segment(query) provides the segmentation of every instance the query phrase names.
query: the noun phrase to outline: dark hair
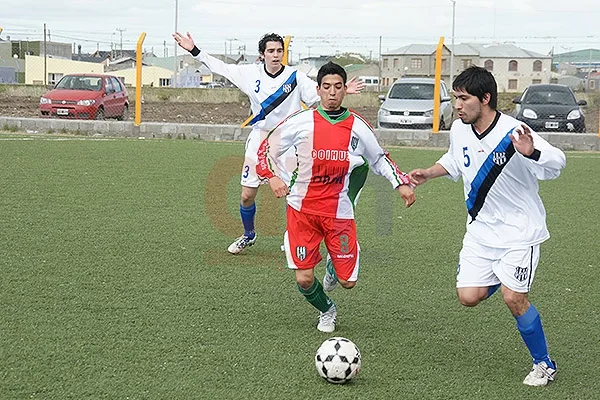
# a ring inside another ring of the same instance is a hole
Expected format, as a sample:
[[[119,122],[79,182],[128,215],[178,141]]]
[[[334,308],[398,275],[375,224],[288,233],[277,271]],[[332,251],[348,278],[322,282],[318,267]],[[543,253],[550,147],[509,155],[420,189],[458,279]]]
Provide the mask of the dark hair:
[[[266,49],[267,42],[279,42],[284,48],[284,42],[283,38],[279,35],[275,33],[266,33],[259,41],[258,46],[259,54],[263,55]]]
[[[329,75],[338,75],[343,78],[343,83],[346,84],[347,76],[346,72],[343,67],[330,61],[323,65],[319,70],[317,76],[317,82],[320,87],[322,80],[324,76]]]
[[[462,90],[476,97],[482,102],[488,92],[490,96],[489,105],[493,110],[496,110],[498,97],[497,92],[497,85],[494,76],[486,69],[478,66],[472,65],[459,74],[455,79],[452,85],[453,90]]]

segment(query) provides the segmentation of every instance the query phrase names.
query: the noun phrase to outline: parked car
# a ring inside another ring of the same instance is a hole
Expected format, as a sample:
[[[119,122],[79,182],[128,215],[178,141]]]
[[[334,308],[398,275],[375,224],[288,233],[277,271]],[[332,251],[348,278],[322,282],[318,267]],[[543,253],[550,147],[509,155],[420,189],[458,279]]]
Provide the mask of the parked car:
[[[396,81],[390,88],[386,96],[380,95],[379,99],[383,101],[378,113],[378,127],[390,129],[413,128],[432,128],[433,124],[434,92],[435,78],[403,78]],[[445,83],[441,80],[440,85],[440,129],[448,129],[452,122],[453,107],[450,96]]]
[[[40,111],[42,116],[49,117],[76,119],[93,119],[102,120],[106,118],[116,118],[120,120],[127,120],[129,116],[129,104],[127,91],[123,83],[115,76],[100,74],[70,74],[62,77],[53,89],[40,98]]]
[[[534,84],[525,89],[522,95],[513,99],[513,103],[516,104],[514,115],[517,119],[524,122],[536,131],[579,132],[585,132],[585,118],[581,106],[588,105],[585,100],[577,101],[575,95],[569,87],[557,84]]]

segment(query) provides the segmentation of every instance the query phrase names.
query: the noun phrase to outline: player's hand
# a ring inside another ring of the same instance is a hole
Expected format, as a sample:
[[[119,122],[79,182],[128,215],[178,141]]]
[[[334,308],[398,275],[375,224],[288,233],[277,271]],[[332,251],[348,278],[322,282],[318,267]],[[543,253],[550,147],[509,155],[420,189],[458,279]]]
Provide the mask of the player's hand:
[[[424,184],[429,179],[429,175],[425,169],[416,169],[408,173],[408,175],[410,179],[412,184],[416,186]]]
[[[175,40],[178,44],[181,47],[186,50],[191,51],[195,46],[194,40],[189,32],[187,32],[187,37],[178,32],[177,32],[172,35]]]
[[[534,146],[533,139],[530,128],[526,124],[521,124],[521,126],[515,128],[515,133],[509,135],[509,136],[514,147],[518,152],[525,156],[530,156],[535,150]]]
[[[400,195],[403,199],[405,203],[406,208],[410,207],[416,200],[415,194],[414,193],[414,189],[410,186],[412,185],[402,185],[397,188],[397,189]]]
[[[349,94],[360,94],[363,89],[364,89],[366,85],[364,81],[360,80],[355,76],[349,80],[346,84],[346,93]]]
[[[269,184],[274,194],[277,198],[281,198],[287,196],[289,193],[289,189],[287,185],[278,177],[274,177],[269,179]]]

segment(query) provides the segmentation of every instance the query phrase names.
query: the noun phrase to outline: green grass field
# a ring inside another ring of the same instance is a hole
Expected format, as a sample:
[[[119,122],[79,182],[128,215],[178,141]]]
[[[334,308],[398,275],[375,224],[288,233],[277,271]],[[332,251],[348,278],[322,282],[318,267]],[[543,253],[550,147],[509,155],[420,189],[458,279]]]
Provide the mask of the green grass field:
[[[183,140],[148,140],[33,137],[6,132],[0,136],[0,399],[522,399],[600,399],[599,225],[600,153],[568,153],[568,164],[559,180],[540,183],[552,238],[542,246],[542,257],[531,296],[542,316],[551,352],[559,366],[558,380],[546,388],[529,388],[520,383],[532,364],[509,312],[498,294],[474,309],[463,308],[456,299],[454,281],[466,216],[461,184],[443,178],[417,189],[417,203],[407,211],[386,180],[371,174],[359,203],[357,220],[362,252],[359,285],[349,292],[338,288],[332,295],[338,306],[338,335],[353,339],[363,354],[362,368],[356,380],[345,386],[329,385],[317,375],[313,360],[315,350],[328,335],[316,331],[317,313],[296,290],[293,273],[284,268],[284,256],[279,250],[284,223],[284,205],[264,186],[258,198],[258,244],[239,256],[228,255],[226,248],[239,232],[239,172],[244,145]],[[431,165],[443,151],[401,148],[390,151],[404,170]],[[325,267],[317,266],[317,274],[321,280]]]

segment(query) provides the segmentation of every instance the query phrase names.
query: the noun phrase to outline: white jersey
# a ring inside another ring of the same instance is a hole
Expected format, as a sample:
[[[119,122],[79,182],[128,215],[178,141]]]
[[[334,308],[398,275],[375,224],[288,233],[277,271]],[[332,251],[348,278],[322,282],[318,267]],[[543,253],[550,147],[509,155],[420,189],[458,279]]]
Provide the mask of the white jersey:
[[[456,181],[462,176],[468,213],[466,239],[491,247],[499,248],[524,247],[538,244],[550,237],[546,225],[546,213],[538,192],[538,179],[547,180],[557,178],[567,161],[563,152],[532,131],[535,151],[531,158],[527,158],[515,150],[509,136],[522,122],[498,112],[494,122],[486,131],[479,135],[470,124],[465,124],[460,120],[454,121],[450,133],[450,146],[448,152],[442,156],[438,162],[448,171],[449,177]]]
[[[305,74],[286,65],[275,75],[269,74],[266,70],[264,64],[256,64],[240,65],[228,64],[202,51],[195,58],[206,65],[212,72],[224,76],[249,97],[252,112],[254,116],[250,124],[256,129],[262,130],[267,132],[276,127],[279,122],[302,108],[301,102],[310,105],[320,100],[316,90],[317,83],[311,79]]]

